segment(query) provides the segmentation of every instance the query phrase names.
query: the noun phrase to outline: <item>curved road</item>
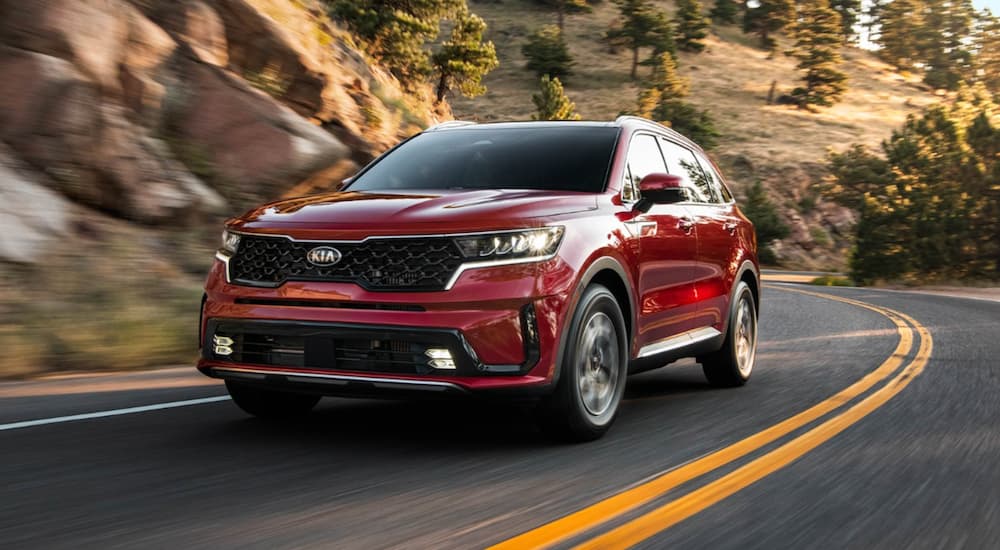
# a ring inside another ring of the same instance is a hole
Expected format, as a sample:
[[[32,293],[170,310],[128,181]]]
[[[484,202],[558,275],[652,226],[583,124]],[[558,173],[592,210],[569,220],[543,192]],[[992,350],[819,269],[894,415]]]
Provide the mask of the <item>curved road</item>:
[[[244,416],[230,401],[203,399],[225,394],[219,384],[185,369],[118,375],[78,377],[0,385],[0,544],[5,548],[116,547],[409,548],[527,547],[553,543],[555,547],[830,548],[996,548],[1000,537],[1000,303],[907,293],[771,284],[763,297],[758,365],[750,385],[731,391],[707,387],[697,365],[689,361],[631,378],[625,405],[614,429],[600,442],[570,446],[549,443],[533,428],[525,411],[512,406],[459,403],[354,401],[327,398],[307,421],[292,425],[271,424]],[[112,410],[114,416],[68,420],[57,417]],[[166,402],[170,408],[127,410]]]

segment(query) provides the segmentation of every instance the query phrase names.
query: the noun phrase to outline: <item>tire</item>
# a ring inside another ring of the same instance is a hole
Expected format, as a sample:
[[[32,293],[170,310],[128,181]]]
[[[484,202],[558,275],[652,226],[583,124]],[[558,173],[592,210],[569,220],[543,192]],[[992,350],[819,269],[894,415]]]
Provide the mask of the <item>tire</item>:
[[[730,307],[728,329],[722,348],[716,352],[699,358],[705,375],[711,385],[719,387],[736,387],[744,385],[749,379],[755,363],[757,343],[757,310],[753,294],[746,282],[739,281]]]
[[[270,390],[255,386],[226,380],[226,387],[234,403],[244,411],[254,416],[271,419],[287,419],[306,415],[319,401],[322,397],[317,395],[301,394]]]
[[[582,442],[598,439],[606,433],[616,417],[624,390],[628,367],[627,331],[621,309],[612,293],[601,285],[591,285],[584,292],[573,314],[567,338],[567,347],[562,360],[560,375],[555,391],[540,403],[538,411],[539,425],[546,434],[556,439],[569,442]]]

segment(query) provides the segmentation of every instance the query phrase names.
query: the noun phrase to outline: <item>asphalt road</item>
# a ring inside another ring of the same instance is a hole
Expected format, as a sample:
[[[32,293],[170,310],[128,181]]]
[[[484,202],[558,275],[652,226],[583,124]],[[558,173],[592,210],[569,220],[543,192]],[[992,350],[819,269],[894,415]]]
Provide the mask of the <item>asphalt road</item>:
[[[567,446],[547,442],[517,407],[468,403],[390,402],[326,399],[305,423],[274,424],[248,418],[226,399],[130,413],[121,409],[225,395],[220,385],[188,369],[0,384],[0,548],[159,547],[362,548],[478,548],[500,543],[525,532],[552,533],[554,521],[582,509],[576,531],[557,546],[715,548],[997,548],[1000,541],[1000,302],[868,290],[785,286],[851,298],[909,315],[913,320],[843,302],[771,287],[763,295],[757,371],[746,388],[723,390],[708,388],[697,365],[687,361],[630,379],[623,410],[613,430],[599,442]],[[112,410],[119,415],[19,427],[16,422]],[[851,395],[841,393],[861,382],[871,382]]]

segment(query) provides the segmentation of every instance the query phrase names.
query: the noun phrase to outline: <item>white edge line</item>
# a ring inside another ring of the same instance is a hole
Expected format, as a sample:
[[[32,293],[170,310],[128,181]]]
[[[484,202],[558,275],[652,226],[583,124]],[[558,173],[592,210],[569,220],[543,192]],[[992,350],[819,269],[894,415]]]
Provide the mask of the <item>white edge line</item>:
[[[162,403],[135,407],[56,417],[0,424],[0,431],[12,430],[17,429],[59,423],[139,413],[174,408],[204,404],[223,401],[231,399],[228,395]]]

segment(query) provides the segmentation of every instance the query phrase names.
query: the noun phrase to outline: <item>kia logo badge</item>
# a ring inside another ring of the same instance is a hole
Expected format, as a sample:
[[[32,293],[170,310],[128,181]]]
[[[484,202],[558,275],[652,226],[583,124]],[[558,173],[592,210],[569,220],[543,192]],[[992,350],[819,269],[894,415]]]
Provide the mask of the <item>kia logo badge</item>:
[[[326,246],[321,246],[312,249],[308,252],[306,258],[311,264],[322,267],[330,266],[339,262],[342,257],[340,251],[334,248]]]

